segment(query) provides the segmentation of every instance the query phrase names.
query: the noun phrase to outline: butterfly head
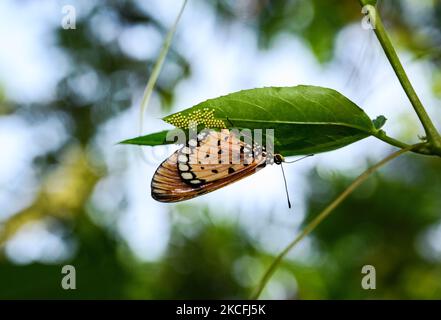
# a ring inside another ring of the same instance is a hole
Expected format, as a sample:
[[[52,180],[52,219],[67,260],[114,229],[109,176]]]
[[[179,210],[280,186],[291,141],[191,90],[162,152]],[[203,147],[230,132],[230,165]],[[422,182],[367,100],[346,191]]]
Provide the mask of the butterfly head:
[[[280,154],[274,154],[274,163],[278,165],[279,165],[283,162],[285,162],[285,158]]]

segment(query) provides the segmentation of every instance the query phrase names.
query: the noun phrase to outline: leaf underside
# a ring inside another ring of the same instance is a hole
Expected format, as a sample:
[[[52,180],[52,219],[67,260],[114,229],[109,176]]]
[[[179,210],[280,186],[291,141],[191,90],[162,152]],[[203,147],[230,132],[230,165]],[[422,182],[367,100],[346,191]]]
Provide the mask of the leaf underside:
[[[274,151],[286,156],[323,152],[336,149],[370,136],[378,130],[379,124],[384,124],[384,121],[378,121],[375,126],[364,111],[351,101],[336,91],[328,88],[301,85],[294,87],[269,87],[239,91],[225,96],[207,100],[193,107],[165,117],[164,121],[181,128],[187,128],[191,121],[196,121],[199,128],[207,127],[216,128],[262,129],[264,134],[266,129],[274,129]],[[121,143],[147,145],[157,145],[171,143],[166,141],[167,130],[152,134],[127,140]]]

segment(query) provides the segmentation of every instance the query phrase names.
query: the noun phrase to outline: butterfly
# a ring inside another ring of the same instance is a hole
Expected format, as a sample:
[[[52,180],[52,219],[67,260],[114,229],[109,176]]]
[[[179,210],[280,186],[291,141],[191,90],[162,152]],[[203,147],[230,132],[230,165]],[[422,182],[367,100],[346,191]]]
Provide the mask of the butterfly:
[[[268,164],[281,164],[285,159],[279,154],[273,155],[266,151],[264,147],[256,143],[252,145],[242,140],[234,133],[227,129],[219,131],[210,130],[201,132],[196,138],[190,139],[186,145],[174,153],[162,163],[155,172],[151,182],[151,194],[154,199],[161,202],[177,202],[189,199],[214,191],[251,175],[263,168]]]

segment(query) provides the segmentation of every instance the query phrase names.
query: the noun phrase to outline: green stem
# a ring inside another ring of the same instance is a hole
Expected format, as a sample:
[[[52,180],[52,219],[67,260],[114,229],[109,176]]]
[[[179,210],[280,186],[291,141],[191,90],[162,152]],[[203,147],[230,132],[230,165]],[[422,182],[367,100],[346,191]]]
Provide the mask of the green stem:
[[[378,130],[378,131],[374,136],[379,139],[391,145],[401,148],[405,148],[409,146],[409,145],[401,141],[395,139],[386,135],[386,133],[382,130]]]
[[[401,149],[409,147],[409,144],[407,144],[403,142],[386,135],[386,134],[383,130],[379,130],[374,134],[373,134],[375,137],[393,146],[397,147]],[[433,154],[429,147],[428,148],[427,143],[423,144],[421,144],[421,146],[410,151],[417,153],[427,155],[431,155]]]
[[[420,147],[423,144],[418,144],[414,145],[411,145],[404,148],[391,154],[373,166],[369,168],[360,175],[332,202],[321,212],[305,227],[301,233],[297,235],[293,241],[276,257],[261,279],[254,293],[252,294],[251,299],[258,299],[269,280],[285,256],[304,238],[308,235],[342,202],[363,182],[372,174],[380,168],[392,160],[398,157],[404,153]]]
[[[365,5],[364,8],[368,12],[371,22],[374,27],[374,31],[389,61],[405,92],[411,103],[423,126],[429,143],[433,153],[441,155],[441,137],[421,102],[412,85],[388,36],[378,11],[373,5]]]
[[[181,8],[176,18],[172,27],[167,34],[158,58],[155,63],[151,74],[148,80],[143,96],[141,104],[140,113],[140,135],[142,135],[143,129],[143,123],[144,115],[150,100],[156,82],[161,70],[163,64],[170,47],[172,40],[177,28],[178,23],[186,6],[187,0],[184,0]]]

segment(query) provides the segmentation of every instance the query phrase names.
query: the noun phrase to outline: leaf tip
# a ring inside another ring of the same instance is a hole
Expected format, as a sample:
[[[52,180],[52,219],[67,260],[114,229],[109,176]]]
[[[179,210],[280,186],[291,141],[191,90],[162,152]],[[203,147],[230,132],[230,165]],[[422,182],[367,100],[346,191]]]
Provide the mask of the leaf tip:
[[[115,145],[128,144],[133,144],[133,139],[125,139],[127,140],[123,140],[115,143]]]

